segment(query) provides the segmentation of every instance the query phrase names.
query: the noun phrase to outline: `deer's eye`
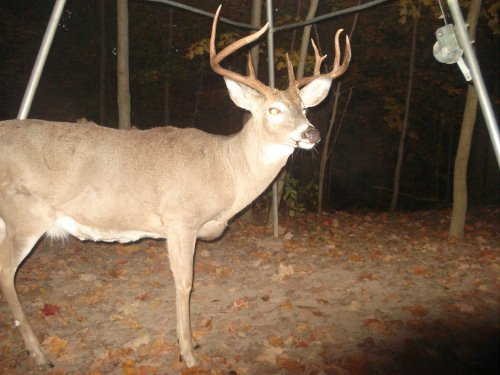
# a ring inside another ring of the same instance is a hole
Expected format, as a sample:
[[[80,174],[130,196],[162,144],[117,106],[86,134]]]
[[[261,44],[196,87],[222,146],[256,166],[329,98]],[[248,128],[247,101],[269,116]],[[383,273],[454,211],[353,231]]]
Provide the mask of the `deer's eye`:
[[[275,107],[270,107],[268,111],[270,115],[277,115],[282,113],[281,110]]]

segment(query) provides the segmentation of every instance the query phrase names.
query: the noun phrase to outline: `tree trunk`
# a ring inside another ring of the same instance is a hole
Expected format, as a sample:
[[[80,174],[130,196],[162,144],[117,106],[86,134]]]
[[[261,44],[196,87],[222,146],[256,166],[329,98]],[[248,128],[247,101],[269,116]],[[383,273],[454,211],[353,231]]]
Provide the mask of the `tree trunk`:
[[[308,48],[310,43],[310,37],[312,26],[313,25],[309,25],[304,27],[301,42],[301,46],[299,55],[299,59],[296,76],[298,80],[304,77],[305,64],[308,52]],[[315,16],[318,6],[319,0],[311,0],[308,12],[305,18],[306,21],[311,19]]]
[[[100,18],[100,52],[99,87],[99,125],[105,125],[106,119],[106,55],[107,57],[106,49],[106,23],[105,21],[106,17],[106,13],[105,0],[100,0],[99,4]]]
[[[130,102],[129,79],[129,48],[128,44],[129,40],[128,33],[128,0],[117,0],[117,28],[118,38],[117,65],[117,76],[118,92],[117,99],[119,119],[118,124],[118,128],[123,129],[130,129]]]
[[[203,72],[199,75],[198,80],[198,84],[197,89],[195,93],[195,100],[194,107],[192,113],[190,125],[191,127],[195,127],[199,116],[199,111],[204,81],[204,74]]]
[[[170,103],[171,83],[170,85],[171,77],[172,56],[173,38],[173,11],[172,7],[169,11],[168,23],[166,27],[166,35],[164,41],[164,52],[165,62],[167,69],[167,76],[164,82],[164,118],[163,120],[165,125],[170,124]]]
[[[453,184],[453,203],[449,233],[449,238],[462,239],[464,235],[464,231],[467,208],[467,169],[473,132],[477,112],[478,100],[477,94],[474,86],[470,85],[468,87],[459,141],[455,160]],[[482,0],[472,0],[467,20],[469,27],[469,38],[474,41]]]
[[[335,89],[335,95],[333,104],[332,113],[330,118],[328,130],[325,139],[324,137],[324,142],[320,164],[319,178],[318,185],[318,202],[317,211],[320,215],[323,211],[323,203],[324,181],[326,166],[328,158],[330,141],[331,135],[334,125],[337,112],[339,97],[340,99],[341,82],[338,82]]]
[[[418,21],[420,17],[420,2],[413,18],[413,27],[412,44],[410,61],[408,82],[404,113],[403,126],[401,131],[398,149],[398,155],[395,169],[393,187],[393,192],[389,210],[391,212],[395,211],[399,195],[401,170],[403,162],[405,141],[408,128],[408,121],[409,117],[411,100],[416,53],[417,31]]]

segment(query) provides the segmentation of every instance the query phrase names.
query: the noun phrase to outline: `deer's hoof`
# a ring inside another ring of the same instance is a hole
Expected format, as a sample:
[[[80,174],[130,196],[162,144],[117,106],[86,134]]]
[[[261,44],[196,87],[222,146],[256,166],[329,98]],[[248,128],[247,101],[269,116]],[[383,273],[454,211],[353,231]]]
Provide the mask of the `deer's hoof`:
[[[29,350],[25,353],[29,356],[33,357],[38,367],[42,370],[48,370],[54,368],[55,366],[52,362],[46,359],[44,355],[40,353],[39,355],[33,355]]]
[[[188,368],[196,366],[198,363],[193,353],[185,353],[187,354],[182,354],[179,356],[179,360],[185,364]]]
[[[51,362],[50,361],[41,365],[38,366],[43,370],[49,370],[55,367],[55,365]]]

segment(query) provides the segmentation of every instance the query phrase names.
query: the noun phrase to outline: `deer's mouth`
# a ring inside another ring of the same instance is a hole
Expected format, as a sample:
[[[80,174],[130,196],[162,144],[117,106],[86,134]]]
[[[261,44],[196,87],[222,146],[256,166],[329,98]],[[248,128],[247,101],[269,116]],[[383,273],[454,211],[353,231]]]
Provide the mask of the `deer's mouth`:
[[[312,149],[316,144],[320,142],[321,139],[320,134],[318,130],[312,126],[309,126],[306,130],[301,133],[300,138],[299,140],[292,138],[292,140],[295,144],[294,147],[296,147],[304,149]]]
[[[306,149],[311,149],[317,144],[314,142],[312,142],[308,140],[302,140],[296,141],[294,140],[296,149],[297,148]]]

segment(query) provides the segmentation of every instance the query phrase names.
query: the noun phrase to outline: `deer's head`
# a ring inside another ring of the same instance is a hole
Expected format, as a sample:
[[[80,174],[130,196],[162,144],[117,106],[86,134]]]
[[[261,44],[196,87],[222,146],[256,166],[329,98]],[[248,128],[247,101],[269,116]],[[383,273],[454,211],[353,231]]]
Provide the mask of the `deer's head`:
[[[319,131],[309,122],[305,115],[306,108],[316,106],[324,100],[328,93],[333,79],[338,77],[346,71],[351,57],[349,40],[347,36],[344,61],[340,65],[340,57],[339,36],[342,30],[337,31],[335,38],[335,55],[333,70],[325,74],[320,74],[320,66],[326,55],[321,57],[313,41],[316,62],[313,75],[296,80],[292,64],[287,54],[287,63],[289,82],[289,87],[285,90],[279,90],[268,86],[259,81],[256,77],[250,56],[248,58],[248,76],[244,76],[220,66],[220,62],[226,57],[242,47],[251,43],[256,40],[268,30],[268,23],[257,32],[236,41],[217,53],[215,49],[215,40],[216,28],[221,6],[219,6],[214,19],[210,42],[210,63],[213,70],[224,78],[227,87],[231,98],[236,105],[250,111],[253,117],[252,125],[259,128],[254,130],[259,134],[263,134],[267,144],[272,145],[286,154],[290,154],[295,148],[312,149],[320,140]]]

